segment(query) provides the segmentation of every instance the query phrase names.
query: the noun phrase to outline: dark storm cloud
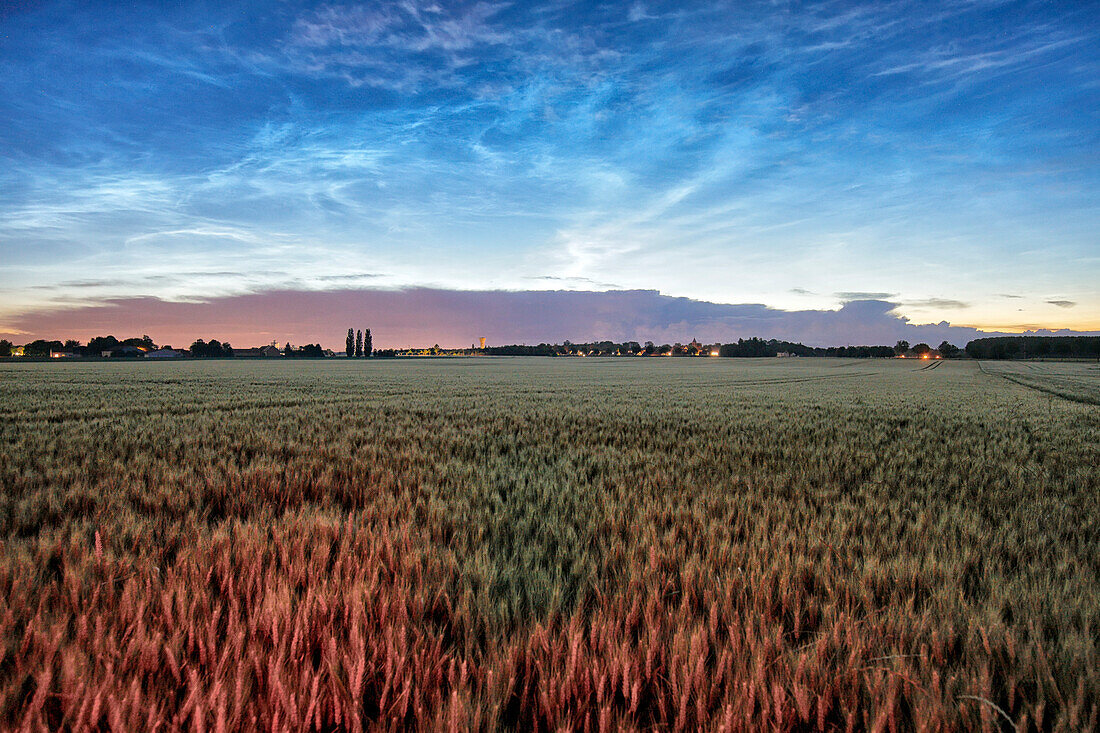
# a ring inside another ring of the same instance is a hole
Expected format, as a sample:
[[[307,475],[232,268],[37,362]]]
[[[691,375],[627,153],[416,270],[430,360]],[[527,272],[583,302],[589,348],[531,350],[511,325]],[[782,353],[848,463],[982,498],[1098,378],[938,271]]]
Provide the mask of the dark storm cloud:
[[[603,340],[686,342],[695,337],[710,344],[755,336],[799,341],[809,345],[892,344],[899,339],[936,344],[944,340],[961,345],[983,333],[974,328],[953,326],[946,322],[916,325],[896,313],[897,303],[883,300],[851,300],[837,310],[782,311],[759,304],[722,304],[663,295],[653,290],[605,291],[463,291],[416,288],[401,290],[367,289],[328,291],[283,290],[215,298],[200,302],[171,302],[152,297],[112,299],[93,305],[23,315],[12,320],[20,342],[38,337],[86,339],[97,334],[148,333],[162,342],[185,343],[197,337],[220,338],[241,346],[274,340],[339,346],[349,324],[371,327],[378,347],[431,344],[462,347],[485,335],[491,344]]]

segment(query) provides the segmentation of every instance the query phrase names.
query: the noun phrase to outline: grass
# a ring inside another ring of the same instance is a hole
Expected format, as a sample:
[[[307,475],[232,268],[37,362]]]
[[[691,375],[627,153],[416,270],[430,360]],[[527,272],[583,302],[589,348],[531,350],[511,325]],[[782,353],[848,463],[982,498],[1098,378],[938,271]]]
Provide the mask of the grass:
[[[7,728],[627,729],[824,730],[1079,730],[1098,726],[1100,691],[1100,413],[1090,404],[1059,399],[959,361],[928,370],[895,360],[606,360],[476,359],[459,361],[0,365],[0,726]],[[1027,376],[1060,387],[1062,364]]]

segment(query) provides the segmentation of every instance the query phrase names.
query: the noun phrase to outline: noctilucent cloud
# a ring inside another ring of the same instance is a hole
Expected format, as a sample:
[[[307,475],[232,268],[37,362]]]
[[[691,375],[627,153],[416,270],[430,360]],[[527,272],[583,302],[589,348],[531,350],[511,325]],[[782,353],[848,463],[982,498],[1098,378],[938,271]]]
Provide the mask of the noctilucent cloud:
[[[1100,329],[1100,8],[1093,2],[962,0],[920,3],[786,2],[408,2],[391,3],[32,3],[0,12],[0,333],[33,334],[34,315],[140,298],[187,302],[275,292],[433,288],[444,291],[642,290],[724,304],[756,303],[787,311],[834,310],[851,301],[885,301],[911,323],[942,322],[1000,332],[1043,328]]]

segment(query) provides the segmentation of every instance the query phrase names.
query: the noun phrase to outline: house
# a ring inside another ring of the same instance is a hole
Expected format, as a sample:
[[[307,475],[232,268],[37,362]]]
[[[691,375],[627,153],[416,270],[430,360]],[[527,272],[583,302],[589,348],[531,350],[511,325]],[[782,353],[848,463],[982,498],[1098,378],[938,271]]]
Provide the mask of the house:
[[[274,345],[269,344],[262,347],[258,347],[243,349],[234,349],[234,357],[253,358],[270,358],[283,356],[283,352]]]
[[[146,351],[138,347],[127,345],[123,345],[109,350],[103,351],[101,356],[113,358],[144,358]]]
[[[179,350],[175,350],[170,346],[167,345],[159,349],[146,353],[145,358],[163,359],[166,358],[180,358],[188,355],[186,352]]]

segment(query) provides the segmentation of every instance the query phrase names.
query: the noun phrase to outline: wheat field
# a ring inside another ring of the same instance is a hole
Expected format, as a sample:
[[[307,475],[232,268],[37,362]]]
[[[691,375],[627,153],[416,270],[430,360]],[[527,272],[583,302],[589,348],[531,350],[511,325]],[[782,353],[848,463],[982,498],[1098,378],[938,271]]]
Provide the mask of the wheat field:
[[[1093,364],[996,367],[974,362],[808,359],[600,359],[476,358],[458,360],[0,364],[0,727],[5,729],[332,730],[1078,730],[1098,728],[1100,711],[1100,373]]]

